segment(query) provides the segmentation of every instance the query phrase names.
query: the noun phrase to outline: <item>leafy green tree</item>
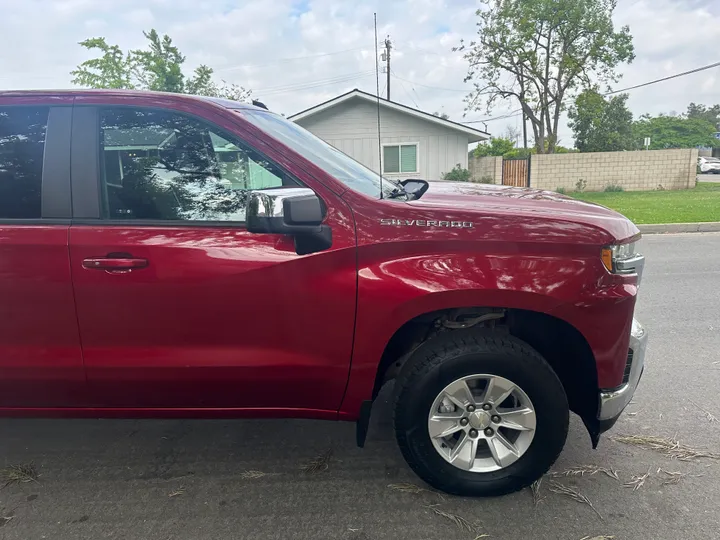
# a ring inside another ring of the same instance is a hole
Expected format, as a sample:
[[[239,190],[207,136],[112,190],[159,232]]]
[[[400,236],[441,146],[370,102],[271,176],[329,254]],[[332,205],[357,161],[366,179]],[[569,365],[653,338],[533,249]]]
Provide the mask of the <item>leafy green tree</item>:
[[[172,39],[167,35],[160,37],[155,29],[151,29],[150,32],[142,32],[149,42],[147,50],[139,49],[130,51],[129,58],[132,72],[143,88],[150,90],[183,93],[185,89],[184,77],[181,68],[186,59],[172,43]]]
[[[470,66],[465,80],[474,82],[474,90],[466,97],[467,109],[472,110],[484,109],[489,113],[498,102],[515,100],[530,122],[538,153],[553,153],[555,148],[560,117],[567,104],[582,89],[619,80],[615,68],[622,63],[633,61],[634,51],[629,28],[625,26],[616,31],[612,18],[618,0],[482,0],[483,7],[477,11],[478,21],[478,39],[466,44],[462,42],[455,50],[462,50]]]
[[[192,94],[223,98],[238,101],[248,101],[252,92],[236,84],[230,84],[225,81],[218,83],[213,80],[213,69],[205,65],[201,65],[195,69],[192,77],[186,78],[182,70],[185,59],[168,35],[160,36],[155,29],[143,33],[148,42],[147,49],[136,49],[125,53],[116,45],[109,45],[103,37],[89,39],[79,42],[81,46],[91,51],[98,51],[101,56],[83,62],[71,72],[73,84],[93,88],[141,89]]]
[[[633,132],[636,143],[640,148],[644,137],[651,137],[650,149],[691,148],[702,146],[708,147],[717,146],[719,141],[713,137],[715,126],[710,122],[701,118],[690,118],[679,116],[670,116],[662,115],[654,117],[643,115],[633,124]]]
[[[536,148],[532,147],[533,148],[515,148],[503,154],[503,158],[508,159],[521,159],[519,158],[527,159],[532,155],[536,153]]]
[[[627,105],[628,94],[622,94],[606,99],[595,89],[588,89],[578,95],[573,106],[568,110],[569,127],[573,130],[576,148],[582,152],[620,151],[633,149],[635,145],[633,141],[633,116]]]
[[[717,127],[720,122],[720,104],[707,107],[704,105],[691,102],[688,106],[686,114],[687,118],[700,119],[706,120]]]
[[[72,84],[92,88],[125,89],[133,89],[134,85],[132,81],[130,58],[116,45],[108,45],[104,37],[87,39],[79,43],[83,47],[89,50],[97,50],[102,53],[100,57],[88,60],[82,63],[74,70],[69,73],[73,76]]]
[[[495,137],[490,140],[489,144],[478,144],[475,150],[475,157],[498,156],[502,156],[516,148],[514,141],[503,137]]]

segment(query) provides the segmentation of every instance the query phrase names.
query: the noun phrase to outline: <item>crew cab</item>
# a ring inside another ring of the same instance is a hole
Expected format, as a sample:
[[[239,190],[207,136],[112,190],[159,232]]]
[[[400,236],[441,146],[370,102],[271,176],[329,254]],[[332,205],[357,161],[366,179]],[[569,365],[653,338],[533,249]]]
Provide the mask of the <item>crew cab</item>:
[[[446,492],[465,495],[498,495],[528,486],[550,467],[565,444],[570,410],[582,417],[595,447],[602,431],[609,429],[629,402],[642,374],[647,335],[633,315],[644,259],[638,251],[639,231],[629,220],[611,210],[554,193],[493,185],[412,180],[399,183],[383,178],[280,115],[255,106],[225,100],[149,92],[79,91],[0,92],[0,415],[27,417],[296,417],[357,422],[357,444],[364,445],[373,401],[384,384],[394,380],[394,420],[398,443],[409,465],[424,481]]]

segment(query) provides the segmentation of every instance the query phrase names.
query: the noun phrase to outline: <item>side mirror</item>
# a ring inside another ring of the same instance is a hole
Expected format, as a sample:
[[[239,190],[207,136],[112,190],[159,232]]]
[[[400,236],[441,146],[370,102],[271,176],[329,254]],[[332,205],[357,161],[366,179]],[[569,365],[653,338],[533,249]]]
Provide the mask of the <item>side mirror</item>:
[[[322,224],[325,215],[321,199],[309,188],[268,188],[270,189],[254,190],[249,193],[246,216],[247,230],[252,233],[263,233],[292,235],[295,240],[296,252],[300,255],[326,250],[332,246],[332,232],[329,226]]]
[[[415,200],[420,198],[427,190],[429,186],[428,182],[423,180],[417,179],[408,179],[400,182],[408,196],[409,200]]]

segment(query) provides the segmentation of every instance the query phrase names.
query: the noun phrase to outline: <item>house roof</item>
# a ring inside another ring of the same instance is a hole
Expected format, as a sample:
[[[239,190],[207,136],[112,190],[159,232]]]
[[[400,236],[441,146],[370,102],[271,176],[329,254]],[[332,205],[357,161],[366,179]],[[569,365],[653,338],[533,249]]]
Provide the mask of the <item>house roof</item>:
[[[440,125],[448,129],[459,131],[469,136],[469,142],[474,142],[487,139],[491,136],[484,131],[453,121],[444,119],[429,113],[391,101],[380,98],[379,103],[380,107],[390,109]],[[379,101],[376,96],[358,89],[354,89],[346,93],[292,115],[287,119],[297,122],[315,115],[321,112],[353,99],[358,98],[375,104]]]

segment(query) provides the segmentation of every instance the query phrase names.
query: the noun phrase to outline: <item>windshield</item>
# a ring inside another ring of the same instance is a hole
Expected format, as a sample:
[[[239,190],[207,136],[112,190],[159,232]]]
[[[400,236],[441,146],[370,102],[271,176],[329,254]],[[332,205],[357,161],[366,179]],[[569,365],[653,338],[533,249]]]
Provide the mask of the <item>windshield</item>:
[[[242,114],[244,118],[274,138],[286,145],[309,161],[326,171],[351,189],[373,197],[380,198],[380,191],[381,179],[379,175],[295,123],[276,114],[246,109],[235,111]],[[389,197],[403,188],[394,182],[382,178],[383,197]]]

